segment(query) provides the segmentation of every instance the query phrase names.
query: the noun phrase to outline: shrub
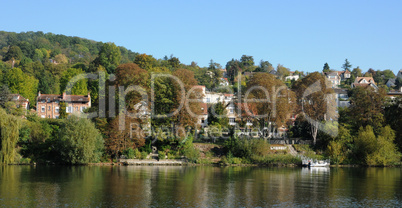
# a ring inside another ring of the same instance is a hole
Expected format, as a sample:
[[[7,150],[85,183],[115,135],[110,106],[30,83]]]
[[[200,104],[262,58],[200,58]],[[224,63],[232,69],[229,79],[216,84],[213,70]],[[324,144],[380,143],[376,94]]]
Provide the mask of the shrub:
[[[146,159],[148,155],[148,153],[146,152],[141,152],[141,157],[139,158],[144,159]]]
[[[158,153],[158,157],[161,161],[161,159],[165,159],[166,153],[162,151],[159,151]]]

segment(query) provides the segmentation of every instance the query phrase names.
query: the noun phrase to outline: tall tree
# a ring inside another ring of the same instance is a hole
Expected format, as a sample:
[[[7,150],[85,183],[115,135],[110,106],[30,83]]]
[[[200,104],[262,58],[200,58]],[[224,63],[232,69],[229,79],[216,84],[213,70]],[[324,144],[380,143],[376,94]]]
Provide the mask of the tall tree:
[[[6,61],[14,59],[15,60],[21,60],[23,57],[24,56],[20,48],[21,47],[15,46],[11,46],[8,51],[5,55],[4,60]]]
[[[61,92],[65,92],[65,91],[68,86],[68,83],[73,80],[71,79],[78,75],[82,75],[85,73],[79,68],[69,68],[68,70],[64,72],[60,80],[60,88]],[[81,79],[75,83],[74,86],[71,86],[71,94],[76,95],[86,95],[88,92],[88,83],[87,79]]]
[[[351,91],[350,96],[350,115],[352,123],[356,130],[362,126],[364,127],[368,125],[372,126],[377,133],[383,125],[384,121],[383,111],[384,107],[384,93],[381,89],[378,93],[372,87],[356,87]]]
[[[328,64],[329,63],[325,63],[323,67],[323,72],[330,72],[330,68]]]
[[[262,118],[259,118],[260,126],[264,126],[270,122],[274,124],[276,128],[288,125],[286,123],[289,117],[293,112],[295,101],[295,96],[293,92],[289,90],[281,80],[276,79],[274,75],[266,73],[258,73],[251,77],[247,85],[246,92],[250,92],[249,95],[244,97],[247,102],[243,103],[249,108],[250,112],[244,112],[247,113],[252,113],[251,109],[255,108],[258,114]],[[262,102],[253,102],[253,99],[266,100]]]
[[[289,75],[290,69],[283,66],[284,65],[278,64],[277,67],[276,72],[277,70],[277,74],[281,79],[284,78],[284,77]]]
[[[1,85],[0,88],[0,107],[5,108],[5,103],[7,103],[9,98],[10,91],[7,85]]]
[[[7,82],[11,92],[14,93],[18,93],[29,100],[32,108],[34,106],[35,102],[34,103],[37,93],[38,85],[38,81],[35,77],[27,75],[28,74],[23,73],[21,69],[19,68],[14,68],[10,70],[9,70],[7,74],[6,75]]]
[[[63,162],[70,164],[85,164],[93,162],[99,162],[102,152],[104,146],[104,142],[102,137],[98,130],[96,129],[94,124],[90,120],[76,117],[75,116],[71,116],[67,118],[65,123],[60,130],[58,150],[62,158]]]
[[[244,72],[245,71],[249,71],[249,68],[253,66],[254,66],[254,61],[253,56],[242,55],[241,59],[240,60],[240,64]]]
[[[14,162],[16,154],[16,147],[19,137],[19,131],[21,124],[21,123],[20,119],[16,117],[11,115],[7,115],[7,113],[1,107],[0,109],[0,164],[10,164]]]
[[[95,68],[101,65],[106,68],[106,69],[109,74],[114,73],[115,68],[120,64],[121,58],[121,53],[119,48],[113,43],[104,43],[99,53],[98,57],[94,60]]]
[[[349,59],[345,59],[345,62],[342,66],[342,67],[345,71],[348,70],[350,71],[350,69],[352,66],[348,60]]]
[[[297,96],[298,112],[303,114],[307,119],[310,125],[310,132],[313,139],[315,145],[317,141],[317,134],[319,129],[322,130],[324,129],[319,127],[324,123],[337,120],[336,105],[335,98],[332,94],[333,90],[330,83],[328,83],[323,75],[317,72],[307,75],[305,78],[297,80],[294,84],[292,89],[293,89]]]
[[[258,72],[271,72],[273,69],[274,71],[274,69],[272,65],[269,61],[265,61],[261,60],[259,65],[256,69],[255,71]]]
[[[175,104],[172,110],[174,111],[177,109],[179,109],[180,103],[188,103],[188,108],[184,107],[179,110],[177,114],[172,117],[175,127],[195,127],[198,121],[197,117],[192,115],[189,111],[190,111],[195,115],[201,115],[201,108],[199,102],[189,102],[189,99],[200,99],[200,90],[198,89],[194,90],[193,93],[187,94],[188,95],[182,93],[186,93],[181,91],[181,85],[183,86],[186,92],[189,92],[192,87],[198,84],[196,79],[194,77],[194,73],[186,69],[178,69],[172,74],[177,77],[181,82],[180,84],[174,82],[173,87],[174,85],[174,90],[175,98],[174,102]]]
[[[238,60],[232,59],[231,61],[227,62],[226,66],[227,76],[228,76],[230,81],[233,83],[235,79],[235,77],[237,77],[239,70],[241,73],[240,62]]]

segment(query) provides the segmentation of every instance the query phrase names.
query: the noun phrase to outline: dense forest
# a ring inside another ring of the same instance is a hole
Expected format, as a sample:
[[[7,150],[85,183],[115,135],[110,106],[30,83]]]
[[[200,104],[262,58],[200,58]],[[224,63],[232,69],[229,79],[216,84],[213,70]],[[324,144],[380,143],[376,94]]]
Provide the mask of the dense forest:
[[[289,129],[287,137],[293,137],[311,139],[314,143],[313,149],[340,164],[390,165],[400,164],[402,141],[401,120],[402,116],[401,99],[389,100],[385,94],[391,90],[385,84],[389,78],[396,78],[391,70],[378,70],[370,69],[365,73],[358,67],[353,68],[347,59],[341,68],[351,71],[352,79],[341,84],[344,88],[349,89],[350,107],[337,109],[328,102],[327,94],[333,94],[334,90],[328,87],[324,76],[321,72],[307,73],[297,71],[291,72],[300,76],[298,81],[284,79],[292,70],[280,64],[275,67],[268,61],[261,60],[257,65],[252,56],[244,55],[237,59],[229,60],[224,67],[212,60],[207,67],[199,67],[195,61],[188,65],[181,63],[178,57],[171,55],[158,59],[150,55],[134,52],[113,43],[103,43],[81,38],[40,32],[30,32],[16,33],[0,31],[0,150],[0,163],[41,162],[76,164],[104,161],[119,157],[123,154],[129,157],[144,158],[151,150],[151,145],[159,146],[161,156],[180,159],[183,155],[191,161],[196,162],[199,154],[193,145],[192,141],[213,136],[219,139],[219,135],[198,130],[197,119],[188,112],[198,115],[202,113],[199,103],[192,102],[185,108],[180,108],[180,103],[200,98],[197,89],[193,93],[183,94],[182,88],[189,93],[194,85],[204,85],[207,89],[219,92],[235,93],[242,92],[236,95],[243,99],[247,90],[263,87],[271,95],[279,95],[269,103],[254,103],[249,109],[259,115],[268,114],[265,118],[254,120],[253,125],[258,128],[269,126],[274,131],[282,127]],[[96,74],[96,79],[83,79],[76,83],[72,89],[72,94],[83,95],[90,93],[92,105],[88,112],[100,115],[90,120],[60,114],[60,119],[39,119],[35,112],[25,112],[11,102],[6,102],[10,93],[18,93],[30,100],[30,107],[34,110],[38,93],[47,94],[62,94],[71,78],[84,73]],[[268,155],[267,141],[261,139],[251,140],[237,137],[227,118],[215,117],[208,105],[209,126],[218,130],[227,129],[231,138],[220,142],[224,147],[226,161],[230,163],[266,163],[272,159],[272,155]],[[380,88],[378,92],[365,88],[350,89],[350,80],[360,76],[372,76]],[[152,108],[157,116],[152,118],[128,116],[126,112],[138,113],[143,94],[151,95],[153,89],[155,100],[145,102],[146,107]],[[222,68],[226,69],[228,80],[231,85],[225,88],[220,87]],[[168,77],[151,78],[156,72],[175,76],[182,82],[182,86]],[[320,91],[306,96],[307,87],[319,82],[321,87]],[[265,99],[265,94],[257,89],[248,94],[249,98]],[[213,110],[219,115],[225,115],[226,109],[222,103],[218,103]],[[124,89],[134,85],[141,89],[125,93]],[[288,117],[293,114],[299,114],[295,122],[289,122]],[[142,134],[132,133],[132,124],[136,124],[137,129]],[[323,68],[323,72],[333,71],[326,62]],[[242,114],[247,114],[246,110],[241,106],[236,106]],[[396,79],[395,89],[401,86],[402,80]],[[109,101],[106,106],[100,106],[101,100]],[[105,87],[98,85],[103,78],[106,82]],[[150,128],[159,130],[145,135]],[[243,127],[247,119],[238,122]],[[166,117],[169,113],[176,112],[174,116]],[[112,98],[111,91],[118,95]],[[293,162],[295,158],[285,158]],[[312,119],[318,122],[311,122],[307,119]],[[125,108],[120,108],[123,101]],[[118,86],[124,87],[122,92]],[[332,134],[335,129],[338,134]]]

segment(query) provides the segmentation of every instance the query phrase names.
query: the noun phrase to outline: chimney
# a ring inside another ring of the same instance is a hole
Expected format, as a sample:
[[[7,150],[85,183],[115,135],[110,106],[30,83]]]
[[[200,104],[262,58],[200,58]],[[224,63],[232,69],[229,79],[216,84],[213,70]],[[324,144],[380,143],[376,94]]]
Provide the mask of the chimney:
[[[63,100],[67,99],[66,98],[66,92],[63,92],[62,97]]]
[[[38,93],[38,97],[41,96],[41,92],[39,91]]]

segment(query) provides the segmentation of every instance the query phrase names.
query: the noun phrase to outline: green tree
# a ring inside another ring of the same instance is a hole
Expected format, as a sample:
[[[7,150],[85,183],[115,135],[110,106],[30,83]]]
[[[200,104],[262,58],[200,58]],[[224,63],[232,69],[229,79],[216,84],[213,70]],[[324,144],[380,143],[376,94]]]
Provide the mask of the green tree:
[[[97,67],[101,65],[106,68],[106,69],[109,74],[114,73],[115,68],[120,64],[121,58],[121,53],[119,48],[113,43],[104,43],[100,51],[98,56],[94,61],[95,67]]]
[[[348,60],[349,59],[345,59],[345,62],[342,66],[342,67],[345,71],[348,70],[350,71],[350,69],[352,66]]]
[[[67,118],[65,123],[60,130],[58,149],[61,156],[63,162],[70,164],[85,164],[93,162],[98,162],[102,154],[103,146],[103,139],[101,135],[94,125],[90,120],[76,117],[75,116],[71,116]]]
[[[9,164],[14,163],[17,152],[16,149],[16,145],[18,141],[19,137],[19,131],[21,124],[21,123],[20,119],[16,117],[11,115],[6,115],[8,114],[4,110],[0,108],[0,141],[1,139],[0,146],[0,164]]]
[[[72,79],[73,78],[78,75],[84,74],[84,72],[79,68],[69,68],[68,70],[63,73],[61,78],[60,81],[60,88],[61,92],[65,92],[68,84]],[[87,79],[81,79],[75,83],[74,86],[69,86],[73,88],[71,88],[71,94],[76,95],[87,95],[88,93],[88,83]]]
[[[6,101],[7,102],[8,102],[10,91],[7,85],[1,85],[0,88],[0,107],[5,108]]]
[[[276,71],[277,71],[277,75],[281,78],[279,79],[283,79],[286,76],[288,76],[290,72],[290,69],[283,66],[284,65],[278,64]]]
[[[399,150],[402,150],[402,130],[401,126],[402,122],[402,99],[400,96],[399,98],[395,98],[395,100],[387,102],[386,107],[385,105],[384,113],[385,119],[387,124],[391,126],[392,129],[396,130],[396,134],[395,141],[398,146]]]
[[[255,72],[271,72],[273,69],[274,71],[274,69],[272,65],[269,61],[265,61],[261,60],[259,65],[256,69]]]
[[[23,57],[24,56],[20,48],[21,47],[15,46],[11,46],[8,51],[5,55],[4,60],[6,61],[14,59],[15,60],[21,60]]]
[[[328,63],[325,63],[323,67],[323,72],[330,72],[331,71],[329,66]]]
[[[241,67],[243,70],[244,71],[250,71],[250,69],[253,65],[254,67],[254,61],[253,56],[242,55],[241,60],[240,58],[240,63]]]
[[[372,87],[365,88],[361,87],[357,87],[352,89],[350,93],[350,113],[349,115],[351,119],[352,125],[356,130],[363,126],[363,127],[369,125],[377,132],[383,126],[384,120],[383,112],[384,108],[384,91],[376,92]]]
[[[231,82],[233,83],[235,79],[238,75],[239,70],[241,73],[240,62],[238,60],[232,59],[231,61],[227,62],[226,66],[227,74],[228,77],[230,81]]]
[[[60,102],[59,106],[60,104],[59,117],[60,119],[64,119],[68,117],[67,110],[66,112],[67,104],[64,102]]]
[[[221,102],[216,103],[218,104],[213,105],[208,108],[208,125],[216,123],[221,125],[223,127],[227,127],[229,123],[228,117],[226,116],[227,114],[226,106]],[[220,117],[222,118],[219,118]]]
[[[21,69],[19,68],[14,68],[10,70],[9,70],[6,76],[9,88],[12,93],[18,93],[24,97],[28,99],[29,99],[31,107],[33,107],[35,103],[37,92],[38,86],[38,81],[35,77],[27,75],[28,74],[23,73]]]

